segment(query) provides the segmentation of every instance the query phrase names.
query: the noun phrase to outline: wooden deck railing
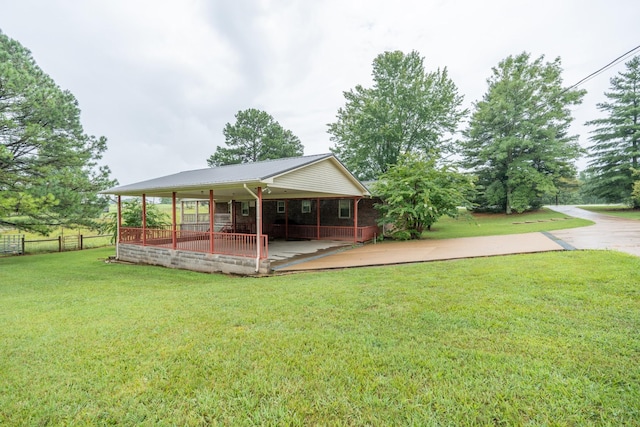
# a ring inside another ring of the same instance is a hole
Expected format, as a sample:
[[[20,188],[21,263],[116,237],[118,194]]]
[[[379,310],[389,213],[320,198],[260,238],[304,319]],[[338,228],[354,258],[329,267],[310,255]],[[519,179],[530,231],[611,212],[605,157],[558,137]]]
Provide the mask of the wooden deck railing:
[[[257,238],[255,234],[199,231],[182,229],[175,231],[175,249],[197,252],[220,254],[245,257],[256,257]],[[354,227],[340,226],[289,225],[287,237],[291,238],[315,240],[338,240],[364,242],[374,239],[379,232],[379,228],[375,226],[358,227],[354,238]],[[174,249],[174,233],[171,228],[147,228],[143,240],[143,229],[134,227],[121,227],[119,242],[127,244],[154,246]],[[262,247],[261,258],[268,258],[268,235],[275,237],[285,237],[285,225],[273,224],[265,228],[266,234],[261,236],[260,243]]]
[[[344,226],[325,226],[303,225],[296,225],[272,224],[265,228],[265,232],[273,237],[284,237],[300,239],[341,240],[350,241],[354,241],[354,227]],[[379,227],[375,226],[365,226],[363,227],[358,227],[355,239],[358,242],[365,242],[374,239],[379,233]]]
[[[175,249],[188,251],[229,255],[231,256],[256,257],[257,240],[256,235],[237,233],[214,233],[184,230],[176,230],[175,235],[176,245]],[[143,228],[121,227],[119,243],[162,247],[173,249],[173,231],[169,229],[147,229],[143,240]],[[268,258],[268,236],[262,235],[260,241],[262,247],[261,258]],[[213,235],[213,246],[211,239]]]

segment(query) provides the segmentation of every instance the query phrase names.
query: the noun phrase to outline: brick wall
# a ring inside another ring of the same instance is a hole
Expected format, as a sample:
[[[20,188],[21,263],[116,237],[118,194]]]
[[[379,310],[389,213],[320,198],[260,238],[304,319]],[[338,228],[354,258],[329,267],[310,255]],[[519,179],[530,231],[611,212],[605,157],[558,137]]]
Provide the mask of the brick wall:
[[[351,204],[351,218],[339,218],[338,211],[338,207],[339,203],[337,199],[319,199],[320,209],[321,225],[328,226],[353,226],[353,200],[350,200]],[[302,200],[288,200],[288,218],[290,224],[305,225],[317,225],[317,199],[308,199],[311,206],[311,211],[307,213],[302,213]],[[358,204],[358,226],[369,226],[376,225],[377,212],[373,206],[378,201],[374,199],[361,199]],[[285,224],[285,213],[277,213],[277,201],[271,200],[263,201],[263,224]],[[254,218],[255,210],[251,210],[250,215]]]

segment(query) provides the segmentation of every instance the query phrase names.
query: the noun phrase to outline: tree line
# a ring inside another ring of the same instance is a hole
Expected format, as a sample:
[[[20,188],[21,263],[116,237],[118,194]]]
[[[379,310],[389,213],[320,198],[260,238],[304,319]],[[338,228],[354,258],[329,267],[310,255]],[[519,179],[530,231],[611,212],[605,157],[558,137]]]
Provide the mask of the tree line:
[[[327,125],[333,152],[360,180],[376,182],[370,188],[386,202],[379,207],[385,222],[393,223],[409,237],[417,237],[443,215],[455,215],[460,205],[475,210],[501,211],[508,214],[538,208],[542,204],[580,194],[584,199],[627,204],[635,208],[640,207],[640,178],[638,164],[640,130],[640,56],[627,61],[624,70],[611,79],[605,102],[596,105],[602,116],[586,123],[591,129],[587,151],[570,132],[571,108],[581,103],[586,91],[564,86],[560,57],[548,62],[544,56],[533,58],[526,52],[505,58],[490,70],[485,94],[468,109],[463,109],[463,99],[446,68],[427,71],[419,52],[383,52],[372,61],[372,86],[358,85],[343,93],[346,102],[338,111],[334,122]],[[107,146],[106,138],[86,135],[80,122],[80,110],[73,94],[60,88],[40,69],[27,49],[0,32],[0,225],[43,232],[54,226],[97,226],[95,221],[109,201],[96,193],[116,184],[107,166],[97,166]],[[252,108],[236,112],[234,123],[227,123],[223,130],[224,146],[219,146],[206,162],[212,167],[303,155],[304,148],[299,138],[264,111]],[[585,153],[589,159],[588,167],[578,175],[575,161]]]
[[[580,104],[587,91],[564,86],[560,57],[546,62],[544,55],[534,59],[527,52],[507,57],[492,69],[483,98],[474,103],[471,112],[462,108],[463,100],[446,68],[429,72],[425,70],[424,59],[415,51],[407,53],[397,51],[380,54],[373,62],[372,87],[358,86],[344,93],[345,105],[338,110],[335,122],[328,124],[332,150],[360,180],[375,181],[371,189],[386,202],[379,206],[384,222],[393,223],[405,236],[418,237],[442,215],[456,215],[460,206],[475,210],[510,213],[540,208],[544,203],[590,201],[628,204],[637,209],[640,205],[640,173],[638,167],[640,128],[640,56],[626,62],[626,70],[611,79],[611,91],[604,94],[609,101],[596,105],[604,116],[585,123],[592,127],[589,150],[582,149],[577,136],[570,134],[571,108]],[[292,145],[286,141],[266,137],[239,140],[227,130],[236,128],[260,128],[246,123],[247,111],[238,113],[236,126],[228,124],[225,129],[226,143],[239,153],[262,151],[266,153],[287,152]],[[588,167],[577,176],[576,161],[585,153],[589,159]],[[247,161],[247,156],[236,155],[232,163]],[[252,160],[264,160],[275,157],[258,156]],[[271,150],[265,150],[264,145],[272,144]]]

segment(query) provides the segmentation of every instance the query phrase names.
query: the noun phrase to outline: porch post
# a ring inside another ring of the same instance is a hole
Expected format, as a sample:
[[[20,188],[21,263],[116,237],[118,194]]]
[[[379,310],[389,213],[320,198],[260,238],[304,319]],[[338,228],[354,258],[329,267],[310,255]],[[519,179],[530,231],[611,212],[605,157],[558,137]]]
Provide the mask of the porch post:
[[[122,218],[121,197],[121,195],[118,195],[117,198],[117,242],[119,243],[121,240],[121,236]]]
[[[316,200],[316,206],[317,226],[317,240],[320,240],[320,228],[321,224],[320,217],[320,200],[318,197]]]
[[[231,212],[232,228],[232,232],[235,233],[236,233],[236,217],[235,200],[231,200]]]
[[[289,203],[289,199],[285,199],[285,240],[288,240],[288,216],[289,208],[288,210]]]
[[[181,216],[181,223],[183,224],[185,223],[184,214],[185,210],[184,206],[184,202],[182,199],[181,204],[180,214]]]
[[[257,188],[257,194],[255,194],[244,182],[243,187],[256,201],[256,265],[255,270],[258,274],[260,265],[260,261],[262,254],[261,238],[262,226],[262,189],[259,185]]]
[[[359,198],[355,197],[354,198],[354,243],[355,245],[358,241],[358,206]]]
[[[262,187],[257,187],[256,214],[256,230],[257,250],[257,254],[258,260],[262,258],[262,248],[261,244],[262,226]],[[255,268],[258,269],[258,267]]]
[[[121,241],[121,234],[122,220],[121,199],[121,195],[118,195],[117,200],[117,221],[116,244],[116,259],[119,259],[119,245]],[[23,246],[24,244],[24,239],[23,241]],[[24,249],[23,252],[24,254]]]
[[[146,244],[146,194],[142,194],[142,243],[144,247]]]
[[[176,192],[172,192],[172,248],[175,250],[177,247],[177,224],[176,226],[177,221],[176,206]]]
[[[210,253],[214,254],[214,227],[215,223],[214,221],[215,211],[214,198],[214,193],[212,189],[210,189],[209,194],[209,232],[210,232],[209,236],[210,242]]]

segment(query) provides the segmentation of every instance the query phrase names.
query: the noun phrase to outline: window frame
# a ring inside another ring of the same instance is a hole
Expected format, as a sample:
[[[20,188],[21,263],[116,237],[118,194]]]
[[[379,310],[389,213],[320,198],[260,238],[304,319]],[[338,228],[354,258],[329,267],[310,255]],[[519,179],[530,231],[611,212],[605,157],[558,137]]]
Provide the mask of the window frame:
[[[338,218],[343,219],[349,219],[353,216],[351,215],[352,209],[352,203],[351,199],[339,199],[338,202]],[[345,209],[344,205],[346,202],[346,208],[348,211],[347,216],[343,215],[343,209]]]
[[[277,206],[276,210],[278,214],[282,214],[286,213],[286,202],[281,200],[278,200],[277,202]]]
[[[311,213],[311,200],[302,200],[301,203],[301,212],[304,213]]]

